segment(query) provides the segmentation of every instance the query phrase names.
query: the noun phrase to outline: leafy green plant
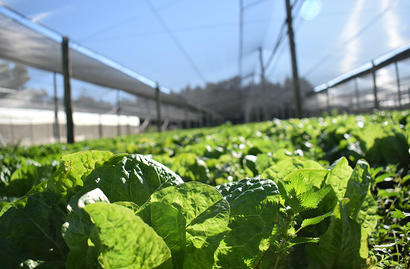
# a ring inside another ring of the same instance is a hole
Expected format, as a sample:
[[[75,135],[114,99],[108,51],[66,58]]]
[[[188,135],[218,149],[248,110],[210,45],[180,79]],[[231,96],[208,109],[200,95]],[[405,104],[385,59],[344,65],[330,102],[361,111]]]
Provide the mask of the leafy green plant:
[[[215,128],[175,131],[158,134],[153,133],[82,142],[74,145],[57,144],[48,146],[24,148],[19,146],[0,149],[0,222],[0,268],[272,268],[407,268],[409,264],[409,155],[409,112],[403,111],[356,116],[340,115],[325,118],[295,119],[234,126],[226,125]]]

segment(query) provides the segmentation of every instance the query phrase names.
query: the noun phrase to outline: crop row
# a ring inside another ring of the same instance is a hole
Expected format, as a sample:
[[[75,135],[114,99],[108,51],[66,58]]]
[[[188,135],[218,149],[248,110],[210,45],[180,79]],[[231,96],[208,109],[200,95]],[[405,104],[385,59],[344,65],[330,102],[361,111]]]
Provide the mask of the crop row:
[[[229,124],[213,128],[166,132],[82,142],[74,145],[59,144],[37,147],[8,147],[0,150],[0,245],[4,251],[0,252],[0,268],[7,268],[176,268],[406,268],[409,264],[409,174],[410,114],[406,111],[357,116],[340,115],[331,117],[270,122],[233,126]]]

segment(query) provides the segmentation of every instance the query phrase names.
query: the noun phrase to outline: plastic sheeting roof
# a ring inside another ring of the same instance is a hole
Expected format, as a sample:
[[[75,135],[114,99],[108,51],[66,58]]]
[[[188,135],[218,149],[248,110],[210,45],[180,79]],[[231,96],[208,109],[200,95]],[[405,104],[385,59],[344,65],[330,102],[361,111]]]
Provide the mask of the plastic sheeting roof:
[[[410,44],[402,48],[397,49],[386,54],[358,68],[350,72],[337,77],[329,82],[322,84],[314,88],[314,92],[320,92],[336,86],[354,78],[368,74],[374,71],[382,68],[390,64],[410,57]]]
[[[55,72],[62,73],[62,51],[61,47],[62,35],[41,25],[34,23],[22,15],[3,6],[0,4],[0,57],[9,60],[15,61],[26,65],[45,70]],[[112,61],[74,42],[70,41],[70,54],[72,77],[84,81],[111,88],[123,90],[131,94],[151,99],[155,99],[155,91],[156,83]],[[188,108],[200,111],[205,111],[204,109],[200,109],[195,106],[189,105],[182,99],[165,93],[161,93],[161,102],[168,104],[180,106],[187,105]]]

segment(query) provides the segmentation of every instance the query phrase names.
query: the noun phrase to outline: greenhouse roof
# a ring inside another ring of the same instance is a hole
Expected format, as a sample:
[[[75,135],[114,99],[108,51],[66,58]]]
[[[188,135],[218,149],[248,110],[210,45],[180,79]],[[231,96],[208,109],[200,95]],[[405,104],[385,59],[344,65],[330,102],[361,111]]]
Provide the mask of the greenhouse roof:
[[[339,85],[344,83],[352,79],[368,74],[384,67],[388,65],[410,57],[410,44],[406,46],[392,51],[379,57],[372,61],[363,65],[356,69],[352,71],[339,76],[332,80],[328,82],[315,87],[314,92],[320,92]]]
[[[62,73],[62,53],[61,44],[63,35],[39,24],[33,22],[24,16],[0,4],[0,50],[0,58],[6,59],[44,70],[53,72]],[[155,99],[155,82],[103,56],[72,41],[69,42],[69,51],[72,71],[71,76],[76,79],[115,89],[123,90],[134,95],[151,99]],[[199,109],[195,106],[189,105],[179,97],[163,93],[169,90],[165,88],[161,88],[161,102],[177,106],[186,105],[191,109],[204,111],[203,109]]]

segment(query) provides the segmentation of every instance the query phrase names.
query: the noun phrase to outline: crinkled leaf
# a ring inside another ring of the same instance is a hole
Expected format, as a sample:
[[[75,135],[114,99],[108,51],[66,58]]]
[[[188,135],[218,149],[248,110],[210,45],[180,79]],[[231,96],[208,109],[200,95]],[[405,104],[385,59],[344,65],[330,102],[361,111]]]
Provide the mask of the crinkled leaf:
[[[55,173],[53,177],[48,181],[48,188],[52,191],[64,195],[68,195],[68,200],[78,189],[78,188],[83,186],[83,182],[85,178],[96,166],[101,164],[106,161],[114,155],[110,152],[104,151],[84,151],[65,155],[62,156],[62,164]]]
[[[376,224],[376,204],[369,191],[371,179],[368,170],[368,163],[359,160],[347,184],[345,196],[339,203],[334,212],[328,229],[325,234],[321,236],[319,244],[315,246],[309,246],[308,251],[309,255],[312,259],[312,262],[316,262],[323,268],[361,268],[368,254],[367,239],[369,234],[374,228]]]
[[[172,251],[174,265],[178,268],[210,268],[214,263],[214,252],[219,245],[223,235],[228,230],[229,214],[229,204],[223,199],[221,194],[213,187],[197,182],[191,182],[180,185],[163,189],[154,193],[151,197],[151,224],[160,236],[162,236]]]
[[[126,268],[151,269],[166,264],[170,266],[171,254],[169,249],[161,237],[157,235],[155,231],[145,223],[129,209],[119,205],[98,202],[86,205],[84,209],[89,215],[94,226],[93,230],[90,236],[89,246],[95,248],[95,252],[98,256],[98,263],[104,268]]]
[[[296,157],[292,158],[287,156],[281,160],[274,165],[265,170],[261,175],[262,178],[277,179],[277,178],[282,179],[294,171],[298,169],[304,168],[313,169],[323,169],[323,167],[318,163],[314,161]]]
[[[231,216],[229,222],[230,231],[225,235],[216,253],[216,259],[218,268],[253,268],[258,262],[269,248],[270,244],[269,240],[273,232],[280,229],[278,228],[280,209],[278,188],[272,180],[245,179],[237,182],[226,184],[217,187],[231,206]]]
[[[83,193],[96,188],[100,188],[111,202],[122,201],[130,201],[140,206],[147,201],[151,194],[158,189],[183,183],[179,176],[161,164],[143,155],[116,155],[100,166],[96,168],[87,176],[83,190],[81,192]]]
[[[305,192],[310,189],[311,185],[312,186],[319,188],[320,187],[328,172],[324,169],[309,169],[303,168],[305,169],[299,169],[293,172],[285,177],[284,181],[288,184],[293,186],[291,187],[297,191],[297,193],[301,193]]]

